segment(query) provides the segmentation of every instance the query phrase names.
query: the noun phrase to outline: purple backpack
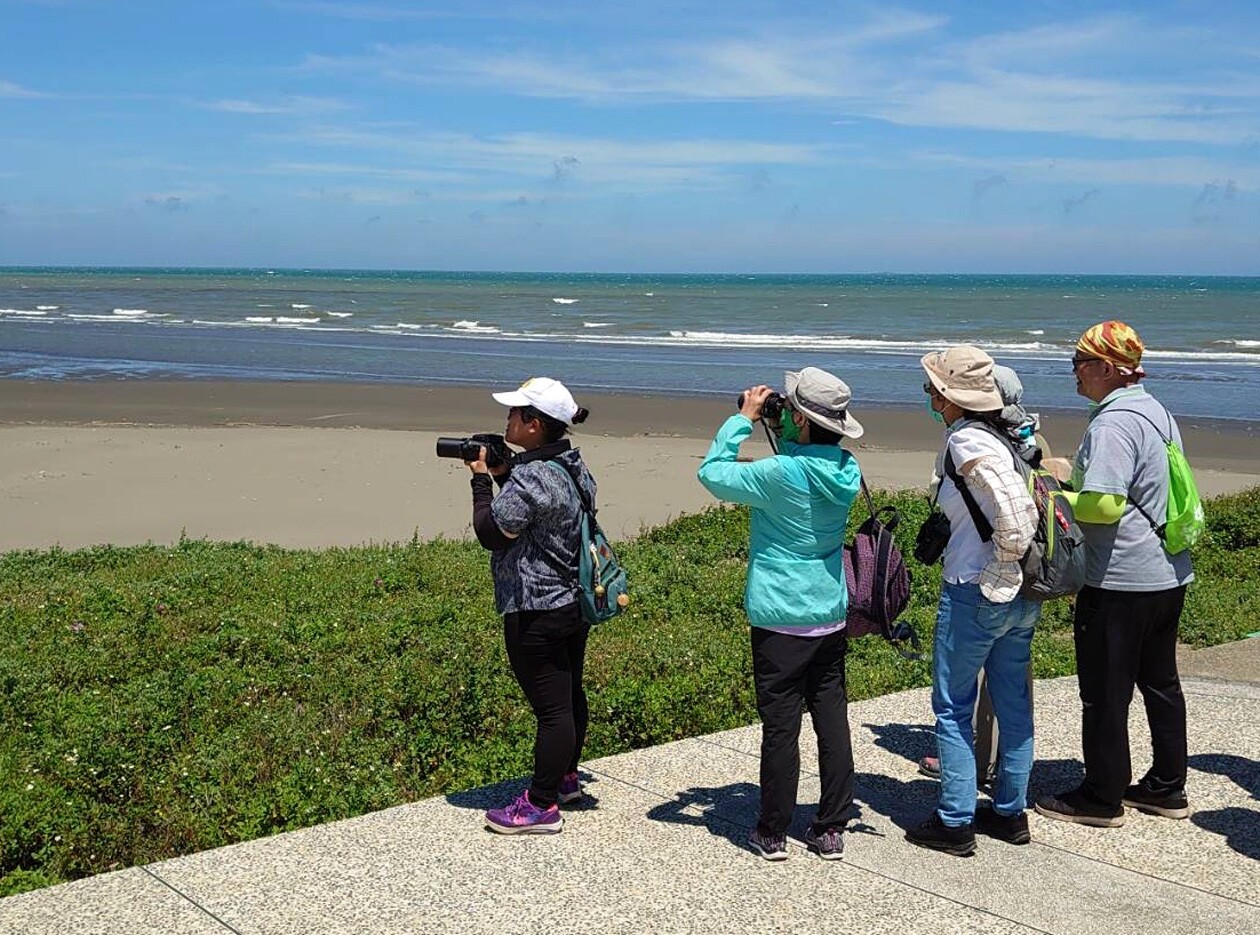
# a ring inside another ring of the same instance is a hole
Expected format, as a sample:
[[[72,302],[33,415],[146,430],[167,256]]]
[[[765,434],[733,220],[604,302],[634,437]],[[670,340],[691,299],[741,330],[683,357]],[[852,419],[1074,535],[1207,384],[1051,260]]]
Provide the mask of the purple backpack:
[[[849,639],[876,633],[890,642],[905,659],[921,659],[919,638],[909,623],[896,621],[909,602],[912,577],[894,541],[893,533],[902,518],[895,507],[888,506],[876,511],[864,478],[861,480],[862,492],[870,515],[859,528],[852,543],[845,546],[843,557],[848,596],[846,631]]]

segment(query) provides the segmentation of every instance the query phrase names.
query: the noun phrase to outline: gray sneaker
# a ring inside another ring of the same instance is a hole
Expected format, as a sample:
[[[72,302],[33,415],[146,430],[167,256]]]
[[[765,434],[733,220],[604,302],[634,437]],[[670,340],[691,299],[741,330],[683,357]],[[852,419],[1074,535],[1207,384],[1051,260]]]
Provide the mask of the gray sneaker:
[[[755,828],[749,835],[748,842],[751,848],[763,858],[770,861],[779,861],[787,859],[788,855],[786,840],[786,835],[763,835]]]
[[[833,827],[827,828],[824,832],[816,834],[812,826],[806,831],[805,840],[807,848],[817,853],[820,858],[826,860],[837,860],[842,858],[844,849],[844,842],[842,834],[842,829]]]

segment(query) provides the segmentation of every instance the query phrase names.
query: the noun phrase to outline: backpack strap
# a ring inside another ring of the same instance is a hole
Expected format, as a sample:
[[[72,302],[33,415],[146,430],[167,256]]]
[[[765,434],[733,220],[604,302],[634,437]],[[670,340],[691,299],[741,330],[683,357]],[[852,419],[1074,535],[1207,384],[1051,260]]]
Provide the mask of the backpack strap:
[[[1111,409],[1105,409],[1099,413],[1099,417],[1112,412],[1124,412],[1137,416],[1150,424],[1165,446],[1173,444],[1173,418],[1171,412],[1160,403],[1169,419],[1169,430],[1167,438],[1157,424],[1147,415],[1137,410],[1127,408]],[[1163,543],[1166,538],[1166,524],[1158,524],[1135,498],[1128,501],[1148,523],[1156,537]]]
[[[944,465],[947,476],[953,481],[967,508],[982,542],[988,542],[992,540],[993,530],[992,525],[984,514],[975,498],[958,471],[951,453],[946,449]]]
[[[547,459],[544,463],[556,468],[568,479],[578,498],[581,510],[593,519],[595,515],[595,510],[581,486],[574,477],[568,467],[553,459]]]

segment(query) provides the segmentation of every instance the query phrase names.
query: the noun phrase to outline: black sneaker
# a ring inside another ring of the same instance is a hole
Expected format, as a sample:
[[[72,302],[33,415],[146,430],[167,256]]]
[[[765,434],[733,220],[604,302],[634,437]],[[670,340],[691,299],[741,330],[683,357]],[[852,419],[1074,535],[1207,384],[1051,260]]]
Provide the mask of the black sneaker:
[[[1123,826],[1125,818],[1123,806],[1109,807],[1086,798],[1079,788],[1056,796],[1042,796],[1035,804],[1035,810],[1044,816],[1058,820],[1096,827],[1113,828]]]
[[[748,842],[752,850],[768,861],[779,861],[788,859],[786,835],[764,835],[755,828],[750,834]]]
[[[991,807],[979,807],[975,817],[975,829],[978,833],[1004,841],[1011,844],[1020,845],[1028,844],[1031,839],[1027,814],[1022,810],[1015,815],[1005,816],[998,813]]]
[[[1122,804],[1142,812],[1174,819],[1184,819],[1189,817],[1190,811],[1184,790],[1161,793],[1156,793],[1140,784],[1128,787],[1122,800]]]
[[[916,828],[905,833],[906,840],[915,845],[962,857],[970,856],[974,853],[976,846],[974,830],[972,824],[956,827],[945,826],[938,813],[934,812],[931,817]]]
[[[843,858],[844,842],[841,828],[831,827],[820,833],[816,834],[812,826],[806,831],[805,840],[808,849],[817,853],[819,857],[825,860],[835,860]]]

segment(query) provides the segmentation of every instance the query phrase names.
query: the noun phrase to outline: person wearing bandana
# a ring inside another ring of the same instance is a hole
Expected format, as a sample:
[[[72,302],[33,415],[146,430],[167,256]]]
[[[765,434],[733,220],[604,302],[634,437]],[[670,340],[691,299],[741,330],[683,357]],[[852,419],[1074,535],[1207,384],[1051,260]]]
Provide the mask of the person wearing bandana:
[[[1092,326],[1080,337],[1072,363],[1078,393],[1091,401],[1088,425],[1072,469],[1070,500],[1085,536],[1087,562],[1086,585],[1075,601],[1074,638],[1082,706],[1082,735],[1085,779],[1076,789],[1038,799],[1035,810],[1050,818],[1098,827],[1118,827],[1124,823],[1125,806],[1168,818],[1188,818],[1186,710],[1176,664],[1176,638],[1187,586],[1193,577],[1189,551],[1168,552],[1154,518],[1166,516],[1169,484],[1167,438],[1181,446],[1180,430],[1170,412],[1141,386],[1144,345],[1133,327],[1114,319]],[[1127,716],[1135,686],[1143,696],[1153,747],[1152,768],[1133,786]]]

